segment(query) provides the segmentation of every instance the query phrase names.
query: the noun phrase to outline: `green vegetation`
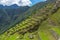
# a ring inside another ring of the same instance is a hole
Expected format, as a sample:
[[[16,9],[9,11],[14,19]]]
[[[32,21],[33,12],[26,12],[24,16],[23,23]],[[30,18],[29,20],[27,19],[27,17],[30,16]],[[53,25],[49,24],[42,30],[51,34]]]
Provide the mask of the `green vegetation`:
[[[2,34],[0,36],[0,40],[58,40],[60,36],[60,31],[59,33],[60,29],[60,2],[58,0],[55,2],[46,4],[43,8],[40,8],[36,10],[36,12],[33,11],[31,16],[30,14],[29,17],[27,14],[28,17],[24,20],[21,22],[19,22],[16,24],[11,28],[6,31]],[[25,14],[25,16],[26,16],[26,15]]]

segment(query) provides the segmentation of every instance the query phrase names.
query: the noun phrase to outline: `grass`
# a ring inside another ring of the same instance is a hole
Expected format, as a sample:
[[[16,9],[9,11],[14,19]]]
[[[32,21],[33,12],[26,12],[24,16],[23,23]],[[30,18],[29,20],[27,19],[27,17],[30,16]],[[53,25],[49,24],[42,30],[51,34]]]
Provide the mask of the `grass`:
[[[53,32],[54,30],[59,36],[60,34],[60,28],[52,28]]]

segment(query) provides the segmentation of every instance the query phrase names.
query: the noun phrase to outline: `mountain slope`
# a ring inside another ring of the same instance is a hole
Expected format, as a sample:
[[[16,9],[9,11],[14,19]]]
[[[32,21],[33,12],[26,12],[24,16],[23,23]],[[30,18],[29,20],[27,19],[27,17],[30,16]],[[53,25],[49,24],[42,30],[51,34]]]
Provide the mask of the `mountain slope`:
[[[25,6],[23,7],[13,8],[10,6],[11,7],[6,7],[0,8],[0,30],[3,28],[8,27],[11,23],[12,22],[13,22],[22,14],[30,8],[31,7]]]
[[[10,12],[10,10],[7,10],[5,9],[9,15],[12,15],[11,18],[13,19],[10,19],[10,22],[9,20],[10,24],[8,25],[4,25],[4,26],[0,28],[0,31],[4,31],[3,32],[7,30],[12,27],[12,25],[18,24],[17,23],[22,21],[27,18],[28,18],[28,16],[33,14],[34,12],[35,14],[35,11],[42,8],[49,3],[46,2],[43,2],[39,3],[35,5],[30,8],[29,7],[29,11],[28,9],[25,13],[21,13],[20,15],[20,10],[19,12],[20,8],[18,8],[18,9],[13,11],[13,8]],[[25,8],[27,9],[27,7],[24,7],[20,9],[22,9],[25,10],[23,8]],[[17,15],[13,16],[15,13]],[[14,14],[11,13],[12,11],[13,13]],[[17,10],[18,10],[18,11],[17,12]],[[23,12],[23,11],[22,10],[22,12]],[[17,19],[16,20],[16,18],[17,18]],[[5,23],[5,22],[4,21],[4,23]]]
[[[60,26],[59,23],[60,15],[59,17],[60,13],[60,1],[57,0],[55,3],[52,3],[48,4],[42,8],[38,10],[36,10],[36,13],[34,13],[28,17],[28,18],[21,22],[20,22],[13,26],[15,27],[11,28],[1,35],[0,36],[1,40],[59,40],[60,32],[59,33],[60,29],[59,30]],[[42,12],[42,10],[43,10],[43,11]]]

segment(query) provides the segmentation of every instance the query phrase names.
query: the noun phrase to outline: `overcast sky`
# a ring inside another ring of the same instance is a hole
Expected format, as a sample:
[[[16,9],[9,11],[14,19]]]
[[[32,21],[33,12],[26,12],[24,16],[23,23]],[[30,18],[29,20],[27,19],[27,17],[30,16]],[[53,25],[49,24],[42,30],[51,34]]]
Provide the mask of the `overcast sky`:
[[[17,4],[19,6],[31,6],[39,2],[46,1],[44,0],[0,0],[0,5],[6,6],[10,6],[14,4]]]

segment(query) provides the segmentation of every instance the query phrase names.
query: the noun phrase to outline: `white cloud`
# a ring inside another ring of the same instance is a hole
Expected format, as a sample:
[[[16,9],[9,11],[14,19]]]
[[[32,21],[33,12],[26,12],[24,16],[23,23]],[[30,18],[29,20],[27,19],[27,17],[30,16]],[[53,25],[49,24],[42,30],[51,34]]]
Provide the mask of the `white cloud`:
[[[15,4],[17,4],[19,6],[30,6],[32,4],[30,0],[0,0],[0,4],[4,6],[9,6]]]

